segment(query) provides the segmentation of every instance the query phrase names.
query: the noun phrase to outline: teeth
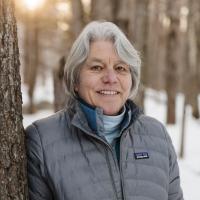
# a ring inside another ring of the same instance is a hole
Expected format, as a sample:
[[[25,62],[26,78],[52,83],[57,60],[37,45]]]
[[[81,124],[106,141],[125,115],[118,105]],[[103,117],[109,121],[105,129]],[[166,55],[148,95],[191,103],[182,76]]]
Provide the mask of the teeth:
[[[109,95],[115,95],[119,92],[115,91],[112,91],[103,90],[99,91],[100,94]]]

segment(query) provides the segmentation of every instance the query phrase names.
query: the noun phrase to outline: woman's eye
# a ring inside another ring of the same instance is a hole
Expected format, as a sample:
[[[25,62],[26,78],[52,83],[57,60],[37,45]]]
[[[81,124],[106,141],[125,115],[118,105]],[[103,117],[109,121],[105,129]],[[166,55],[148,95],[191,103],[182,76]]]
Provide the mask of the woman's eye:
[[[104,68],[102,66],[96,65],[95,66],[91,66],[91,70],[94,71],[100,71]]]
[[[119,72],[128,72],[129,70],[129,68],[125,66],[121,65],[117,65],[119,66],[116,66],[116,70]]]

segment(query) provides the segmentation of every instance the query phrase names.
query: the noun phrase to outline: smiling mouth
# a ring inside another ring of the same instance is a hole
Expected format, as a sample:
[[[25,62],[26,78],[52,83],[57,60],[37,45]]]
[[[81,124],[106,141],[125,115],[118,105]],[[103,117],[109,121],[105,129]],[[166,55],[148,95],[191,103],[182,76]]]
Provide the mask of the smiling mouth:
[[[101,90],[97,92],[97,93],[105,95],[116,95],[120,93],[118,91],[106,90]]]

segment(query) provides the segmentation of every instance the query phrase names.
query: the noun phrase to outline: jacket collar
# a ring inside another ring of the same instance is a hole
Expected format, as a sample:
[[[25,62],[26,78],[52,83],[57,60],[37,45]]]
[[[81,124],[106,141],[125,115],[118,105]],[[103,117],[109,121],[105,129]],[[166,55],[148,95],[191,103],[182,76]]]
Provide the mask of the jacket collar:
[[[104,133],[103,118],[103,110],[100,108],[91,106],[81,99],[77,99],[74,105],[74,114],[72,118],[72,125],[73,125],[90,134],[101,135],[103,131]],[[133,101],[129,100],[127,100],[126,104],[125,102],[126,112],[124,118],[121,124],[121,133],[125,129],[129,127],[129,125],[133,123],[139,116],[142,112],[142,111]]]

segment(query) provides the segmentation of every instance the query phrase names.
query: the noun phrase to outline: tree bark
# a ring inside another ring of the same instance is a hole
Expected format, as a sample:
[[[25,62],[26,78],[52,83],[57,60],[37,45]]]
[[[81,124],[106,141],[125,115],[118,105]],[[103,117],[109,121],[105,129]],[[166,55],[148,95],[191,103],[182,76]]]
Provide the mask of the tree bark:
[[[22,100],[20,88],[21,84],[19,72],[19,53],[17,39],[17,32],[16,23],[14,15],[14,11],[13,2],[10,0],[0,0],[0,78],[0,139],[0,200],[23,200],[27,199],[27,192],[26,169],[26,162],[24,138],[25,137],[23,129],[22,120]]]

